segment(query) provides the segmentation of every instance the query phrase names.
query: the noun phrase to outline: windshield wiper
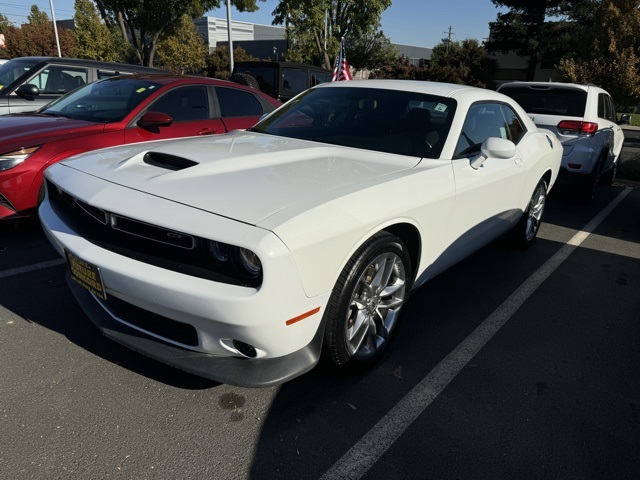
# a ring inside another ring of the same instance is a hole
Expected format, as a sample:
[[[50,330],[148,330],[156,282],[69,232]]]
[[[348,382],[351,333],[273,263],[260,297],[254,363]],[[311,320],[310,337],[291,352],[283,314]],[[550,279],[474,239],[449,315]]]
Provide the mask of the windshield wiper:
[[[73,116],[56,112],[38,112],[39,114],[47,116],[59,117],[71,119],[76,119]]]

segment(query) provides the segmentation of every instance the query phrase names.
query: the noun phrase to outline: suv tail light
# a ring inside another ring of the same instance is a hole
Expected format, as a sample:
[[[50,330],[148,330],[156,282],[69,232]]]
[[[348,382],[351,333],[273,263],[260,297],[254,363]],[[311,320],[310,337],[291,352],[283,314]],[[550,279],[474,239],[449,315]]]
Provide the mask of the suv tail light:
[[[589,136],[593,135],[598,129],[598,123],[587,122],[568,120],[562,120],[557,126],[558,130],[563,134],[569,134],[573,133],[582,134]]]

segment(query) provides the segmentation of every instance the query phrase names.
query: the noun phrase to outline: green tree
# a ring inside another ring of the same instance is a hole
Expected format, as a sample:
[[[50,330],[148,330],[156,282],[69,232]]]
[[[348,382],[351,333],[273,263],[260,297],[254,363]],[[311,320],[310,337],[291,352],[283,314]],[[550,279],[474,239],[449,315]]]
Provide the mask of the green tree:
[[[497,61],[490,57],[484,46],[474,39],[466,39],[461,42],[455,41],[440,43],[434,47],[430,63],[430,79],[435,81],[469,85],[484,88],[493,88],[493,83],[492,79],[497,69]]]
[[[220,7],[222,0],[94,0],[103,18],[109,27],[116,26],[119,30],[123,38],[131,45],[138,62],[152,67],[156,50],[160,41],[174,30],[181,20],[184,14],[193,19],[201,17],[205,11]],[[240,11],[254,11],[258,9],[257,2],[262,0],[232,0],[231,3]]]
[[[380,65],[370,72],[369,79],[391,79],[414,80],[429,80],[429,71],[426,65],[417,66],[410,63],[409,59],[403,55],[399,55],[394,61]]]
[[[349,64],[360,69],[367,69],[371,70],[381,65],[392,63],[399,57],[398,52],[381,30],[367,32],[357,37],[350,37],[347,46],[348,50],[347,57]]]
[[[74,8],[75,8],[74,22],[75,26],[73,33],[76,44],[76,56],[79,58],[85,58],[106,61],[123,61],[126,57],[123,51],[124,46],[115,32],[111,31],[101,20],[98,12],[94,4],[91,0],[75,0]]]
[[[6,15],[0,13],[0,34],[3,34],[7,33],[11,24],[6,16]]]
[[[578,8],[570,12],[571,18],[575,20],[579,26],[580,49],[558,62],[558,71],[564,80],[579,83],[594,83],[609,91],[617,105],[624,108],[635,105],[640,97],[640,39],[637,34],[640,29],[640,0],[603,0],[596,2],[579,2]]]
[[[226,45],[222,45],[217,47],[211,54],[207,55],[205,63],[205,75],[208,77],[223,79],[228,79],[230,75],[229,70],[229,64],[230,60],[229,53],[229,47]],[[259,60],[249,54],[243,49],[240,46],[233,49],[234,62]]]
[[[6,55],[10,57],[31,56],[57,56],[58,52],[53,25],[45,11],[41,11],[36,5],[32,5],[27,23],[23,24],[20,28],[9,26],[5,35],[5,41]],[[72,33],[68,29],[58,28],[58,36],[62,53],[66,56],[75,56],[75,40]]]
[[[498,7],[508,7],[508,11],[504,13],[498,13],[496,21],[491,24],[491,38],[485,45],[490,52],[506,52],[514,51],[520,56],[528,58],[528,65],[526,75],[527,80],[533,80],[537,66],[541,59],[552,52],[553,36],[549,30],[546,21],[548,17],[560,15],[562,11],[561,7],[565,7],[566,0],[490,0]]]
[[[160,42],[157,51],[157,56],[158,62],[161,66],[166,67],[174,73],[180,74],[184,74],[188,72],[195,72],[205,67],[205,58],[207,54],[207,48],[202,37],[198,32],[193,20],[185,14],[169,36]]]
[[[321,63],[324,67],[329,69],[333,68],[329,52],[334,52],[333,59],[337,56],[341,37],[355,39],[379,30],[381,15],[391,4],[391,0],[325,0],[321,2],[314,0],[281,0],[273,13],[274,17],[273,23],[277,25],[286,25],[288,38],[302,44],[294,47],[301,51],[306,51],[307,55],[321,59]],[[350,60],[354,67],[361,68],[361,66]],[[308,53],[314,50],[315,54]],[[327,46],[325,51],[325,41]]]
[[[46,12],[40,10],[37,5],[33,4],[30,9],[30,13],[27,18],[29,24],[32,25],[51,24],[51,21]]]

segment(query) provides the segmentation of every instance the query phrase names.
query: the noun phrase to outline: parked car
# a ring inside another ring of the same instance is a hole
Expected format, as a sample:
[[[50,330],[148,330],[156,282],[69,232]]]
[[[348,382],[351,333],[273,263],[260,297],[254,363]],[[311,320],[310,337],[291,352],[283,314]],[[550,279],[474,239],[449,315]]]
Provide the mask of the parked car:
[[[140,144],[91,152],[58,163],[46,170],[47,197],[38,211],[46,234],[60,254],[69,261],[69,286],[88,317],[108,336],[142,353],[190,372],[225,383],[254,387],[281,383],[307,371],[315,365],[322,351],[337,368],[363,368],[378,360],[398,330],[401,312],[409,292],[505,232],[519,245],[526,246],[535,240],[549,192],[559,172],[562,147],[552,132],[538,129],[516,102],[500,93],[466,86],[412,81],[364,81],[324,83],[301,94],[249,129],[219,136]]]
[[[256,88],[281,101],[285,102],[307,89],[319,84],[331,81],[332,72],[317,66],[293,62],[275,61],[244,61],[235,63],[231,80]]]
[[[199,77],[185,77],[162,74],[132,75],[108,78],[85,86],[68,94],[36,112],[0,116],[0,219],[33,214],[44,197],[43,172],[48,166],[70,156],[98,148],[169,138],[216,134],[252,126],[263,115],[275,109],[280,103],[271,97],[233,82]]]
[[[531,117],[538,126],[549,130],[556,134],[563,146],[563,154],[560,181],[577,185],[581,199],[592,201],[600,183],[611,185],[614,180],[624,140],[624,134],[617,121],[615,105],[610,95],[603,89],[593,85],[581,85],[565,83],[533,82],[510,82],[500,86],[498,91],[516,100]]]
[[[97,80],[122,74],[139,73],[167,73],[163,70],[135,65],[80,59],[53,57],[19,57],[0,65],[0,115],[36,110],[76,88],[83,85]]]

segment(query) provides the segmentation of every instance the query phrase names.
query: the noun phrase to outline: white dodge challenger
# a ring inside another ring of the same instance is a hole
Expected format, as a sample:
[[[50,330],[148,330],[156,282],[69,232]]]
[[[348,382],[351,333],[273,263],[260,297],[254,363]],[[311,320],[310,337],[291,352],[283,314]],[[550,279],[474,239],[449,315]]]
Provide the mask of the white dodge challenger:
[[[371,365],[380,357],[398,330],[403,306],[412,290],[497,237],[507,233],[520,246],[528,246],[537,236],[548,192],[557,178],[563,147],[552,133],[538,129],[516,102],[496,92],[459,85],[392,80],[325,83],[304,92],[249,129],[218,136],[145,143],[94,151],[61,162],[46,170],[47,197],[38,210],[46,235],[69,264],[68,284],[85,313],[105,335],[137,351],[191,373],[233,385],[257,387],[283,383],[311,369],[323,354],[336,368],[357,369]]]

